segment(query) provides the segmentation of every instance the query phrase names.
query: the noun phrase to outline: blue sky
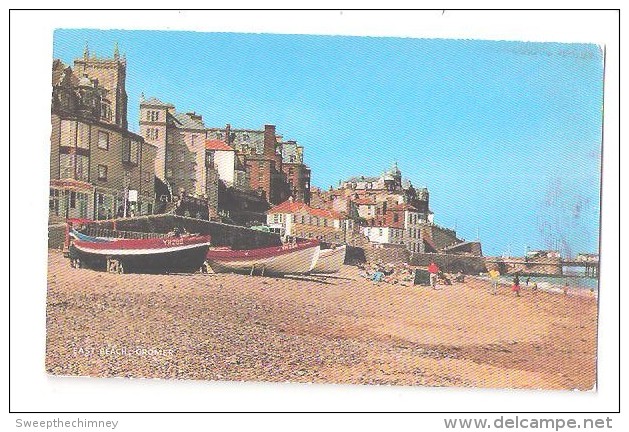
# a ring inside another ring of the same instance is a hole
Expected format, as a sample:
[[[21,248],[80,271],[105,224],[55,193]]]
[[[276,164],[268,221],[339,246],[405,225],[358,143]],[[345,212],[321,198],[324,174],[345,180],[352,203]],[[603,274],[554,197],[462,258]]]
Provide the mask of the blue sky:
[[[522,255],[526,247],[543,248],[559,246],[572,253],[598,250],[599,202],[603,75],[602,53],[597,45],[578,44],[393,38],[137,31],[56,30],[54,38],[54,56],[69,64],[82,54],[85,43],[100,57],[111,56],[115,40],[127,59],[128,120],[131,130],[137,131],[140,93],[173,103],[179,111],[197,111],[209,127],[229,124],[238,128],[261,128],[266,123],[275,124],[285,139],[295,139],[305,147],[306,163],[312,168],[312,185],[326,188],[351,175],[377,175],[397,161],[404,176],[418,186],[428,186],[436,223],[456,229],[461,237],[474,240],[479,233],[486,255],[511,254]]]

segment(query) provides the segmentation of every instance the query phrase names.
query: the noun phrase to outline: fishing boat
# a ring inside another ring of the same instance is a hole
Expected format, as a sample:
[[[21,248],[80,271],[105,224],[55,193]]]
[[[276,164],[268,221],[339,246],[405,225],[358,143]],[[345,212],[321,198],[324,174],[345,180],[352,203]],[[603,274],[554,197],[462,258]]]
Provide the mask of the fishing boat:
[[[91,240],[89,235],[86,239],[76,239],[71,243],[69,254],[73,263],[78,263],[80,267],[85,267],[100,270],[115,271],[119,273],[164,273],[193,272],[198,270],[203,264],[210,245],[210,235],[189,235],[159,238],[137,239],[101,239]]]
[[[347,248],[346,244],[341,246],[334,248],[320,250],[318,259],[311,273],[335,273],[339,271],[344,262]]]
[[[247,272],[251,274],[258,268],[262,274],[303,274],[312,270],[317,260],[320,248],[318,240],[299,241],[292,243],[287,243],[281,246],[244,250],[235,250],[228,248],[210,248],[207,253],[207,263],[214,272]]]
[[[82,233],[73,228],[69,231],[68,235],[72,238],[76,240],[80,240],[88,242],[110,242],[116,240],[116,238],[102,237],[93,236]]]

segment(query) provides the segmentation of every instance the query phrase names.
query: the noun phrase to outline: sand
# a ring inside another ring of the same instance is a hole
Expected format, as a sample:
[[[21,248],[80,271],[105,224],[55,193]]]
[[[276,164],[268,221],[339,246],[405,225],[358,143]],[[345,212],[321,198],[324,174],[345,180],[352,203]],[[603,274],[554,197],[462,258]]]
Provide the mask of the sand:
[[[57,375],[144,377],[213,380],[242,380],[438,386],[592,390],[596,382],[596,298],[540,292],[534,293],[524,288],[519,299],[504,286],[493,296],[486,281],[467,276],[466,281],[432,291],[429,287],[375,284],[359,276],[356,267],[344,266],[340,273],[326,277],[296,276],[280,278],[229,274],[159,275],[118,275],[71,267],[58,251],[49,252],[46,372]]]

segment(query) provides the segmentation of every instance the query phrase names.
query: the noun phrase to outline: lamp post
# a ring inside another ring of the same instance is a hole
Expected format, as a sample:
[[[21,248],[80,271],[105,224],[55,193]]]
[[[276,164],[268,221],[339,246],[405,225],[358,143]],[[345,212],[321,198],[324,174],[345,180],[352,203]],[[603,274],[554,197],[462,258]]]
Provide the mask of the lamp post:
[[[125,171],[124,178],[124,195],[123,200],[124,198],[123,211],[123,217],[125,218],[127,217],[128,207],[128,194],[130,182],[130,175],[128,171]]]

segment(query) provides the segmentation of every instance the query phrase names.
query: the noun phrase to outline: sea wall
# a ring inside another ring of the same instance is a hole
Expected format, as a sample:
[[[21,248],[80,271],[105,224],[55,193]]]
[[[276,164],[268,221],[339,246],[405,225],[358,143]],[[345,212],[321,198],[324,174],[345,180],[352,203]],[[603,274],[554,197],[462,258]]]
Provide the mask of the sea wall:
[[[89,222],[89,228],[99,229],[154,233],[169,233],[175,228],[184,229],[190,233],[208,234],[212,235],[212,245],[217,246],[229,246],[235,249],[249,249],[282,245],[278,234],[259,231],[244,227],[168,214],[164,215],[155,215],[113,220]],[[57,228],[53,229],[49,228],[49,248],[63,248],[64,233],[60,236]]]
[[[484,258],[482,257],[465,255],[449,254],[427,253],[411,253],[409,264],[416,266],[428,266],[431,262],[435,262],[440,268],[442,270],[449,273],[455,273],[459,271],[465,274],[477,274],[487,271]]]
[[[375,246],[371,244],[363,249],[366,261],[370,263],[382,262],[386,264],[407,263],[409,262],[409,257],[410,253],[405,246],[401,245],[387,244]]]
[[[563,274],[562,269],[561,258],[547,257],[536,257],[528,260],[524,258],[513,258],[515,257],[506,258],[486,257],[486,263],[487,267],[496,269],[502,274],[512,274],[519,273],[523,275],[540,275],[559,276]]]

